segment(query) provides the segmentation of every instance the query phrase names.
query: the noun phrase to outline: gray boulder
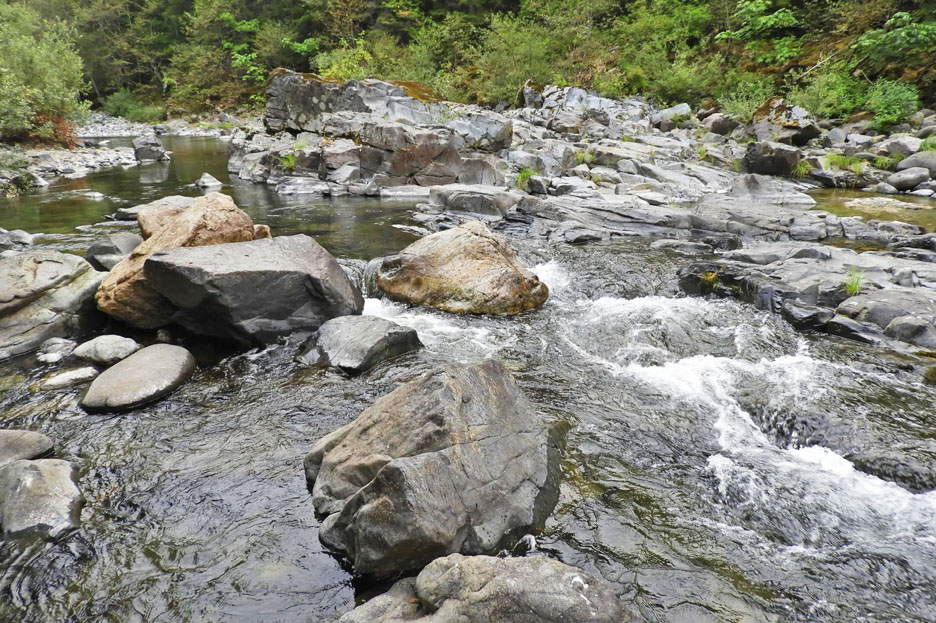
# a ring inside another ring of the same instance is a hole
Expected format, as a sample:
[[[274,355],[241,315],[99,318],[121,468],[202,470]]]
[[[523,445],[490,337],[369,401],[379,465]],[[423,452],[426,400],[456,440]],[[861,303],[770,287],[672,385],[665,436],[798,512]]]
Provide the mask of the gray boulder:
[[[387,320],[371,316],[358,316],[354,315],[334,318],[324,323],[303,347],[298,359],[309,364],[329,365],[349,373],[362,373],[384,360],[392,358],[422,347],[415,330],[397,324]]]
[[[521,201],[523,194],[499,188],[481,185],[450,184],[433,187],[430,191],[430,202],[444,207],[446,211],[473,214],[501,219],[513,207]]]
[[[781,143],[766,141],[760,141],[748,144],[743,160],[743,164],[748,172],[770,175],[791,175],[801,158],[801,154],[799,149]]]
[[[74,351],[75,357],[104,365],[112,365],[129,356],[140,349],[140,345],[133,339],[117,335],[101,335],[78,346]]]
[[[126,208],[121,208],[116,211],[113,217],[117,220],[137,221],[141,212],[149,211],[153,212],[160,211],[165,211],[176,213],[189,207],[197,198],[174,195],[161,198],[148,203]]]
[[[191,353],[182,347],[166,344],[155,344],[142,349],[104,371],[91,384],[81,400],[81,407],[90,412],[125,411],[163,398],[180,386],[193,374],[197,363]]]
[[[51,375],[42,381],[39,388],[46,391],[66,388],[85,383],[94,379],[99,375],[99,371],[94,366],[86,366]]]
[[[50,338],[42,343],[37,354],[37,360],[42,363],[56,363],[71,355],[77,345],[75,341],[63,338]]]
[[[196,186],[203,189],[217,189],[221,187],[222,183],[213,176],[207,172],[202,174],[202,175],[196,183]]]
[[[65,532],[78,526],[80,508],[83,498],[75,483],[75,475],[72,465],[67,461],[52,459],[33,460],[18,460],[10,463],[0,469],[0,521],[4,538],[16,538],[35,535],[56,538]]]
[[[129,255],[143,240],[142,236],[131,232],[115,232],[102,239],[91,244],[83,257],[98,271],[109,271],[121,260]]]
[[[887,178],[887,183],[899,190],[909,190],[930,179],[930,173],[928,169],[924,167],[909,167],[894,173]]]
[[[18,460],[36,459],[52,452],[53,442],[47,436],[37,432],[21,430],[0,429],[0,467]]]
[[[691,107],[686,103],[682,103],[675,106],[658,111],[651,116],[651,123],[658,126],[662,121],[671,120],[676,117],[687,117],[691,115]]]
[[[898,172],[913,168],[920,167],[927,169],[931,178],[936,179],[936,151],[923,151],[914,154],[903,160],[895,167]]]
[[[740,125],[739,122],[730,116],[722,113],[716,113],[704,118],[703,125],[711,132],[718,135],[725,136],[729,135],[732,131]]]
[[[138,161],[157,161],[170,159],[169,152],[167,152],[159,138],[154,135],[148,135],[135,138],[132,143],[135,157]]]
[[[544,556],[505,558],[452,554],[429,563],[416,578],[401,579],[387,592],[363,604],[341,618],[339,623],[400,623],[404,621],[428,623],[627,623],[631,618],[612,586],[602,579]]]
[[[455,552],[474,554],[494,553],[527,533],[540,529],[557,500],[557,447],[540,415],[519,389],[507,368],[499,361],[489,360],[474,365],[447,364],[402,386],[377,401],[352,422],[318,441],[305,461],[306,477],[311,485],[315,511],[328,515],[320,528],[320,540],[332,550],[347,555],[358,573],[386,576],[424,566],[436,558]]]
[[[0,252],[7,251],[20,251],[32,245],[34,240],[32,235],[22,230],[16,230],[8,231],[0,228]]]
[[[479,111],[466,114],[447,123],[446,126],[454,131],[465,142],[460,148],[490,152],[496,152],[510,147],[513,137],[513,122],[505,117],[492,111]]]
[[[80,329],[96,313],[93,302],[95,292],[104,275],[96,271],[83,259],[74,255],[47,250],[35,250],[21,253],[9,258],[0,259],[0,360],[36,350],[43,342],[53,337],[63,337]]]
[[[146,260],[144,272],[147,283],[179,308],[171,320],[198,334],[232,338],[245,345],[268,343],[296,331],[313,331],[333,317],[362,313],[363,296],[333,257],[310,237],[301,234],[239,243],[168,249],[155,253]]]

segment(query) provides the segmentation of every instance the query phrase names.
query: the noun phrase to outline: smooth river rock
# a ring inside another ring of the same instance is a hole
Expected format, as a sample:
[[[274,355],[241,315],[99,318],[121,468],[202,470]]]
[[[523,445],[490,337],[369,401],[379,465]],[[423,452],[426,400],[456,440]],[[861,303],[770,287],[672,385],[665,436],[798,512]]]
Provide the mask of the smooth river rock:
[[[0,429],[0,467],[17,460],[34,459],[46,455],[53,450],[53,441],[45,435],[34,431]]]
[[[117,335],[102,335],[79,345],[73,353],[76,357],[104,365],[111,365],[127,357],[140,349],[140,345],[133,339]]]
[[[363,604],[341,618],[339,623],[400,623],[404,621],[427,623],[626,623],[632,619],[612,586],[605,581],[581,570],[543,556],[519,558],[503,558],[452,554],[429,563],[416,577],[400,580],[387,592]]]
[[[265,344],[296,331],[313,331],[333,317],[362,313],[363,297],[336,260],[312,238],[302,234],[233,244],[168,249],[154,254],[146,261],[144,272],[148,284],[180,309],[171,319],[195,333],[234,339],[244,344]]]
[[[392,358],[422,347],[415,330],[384,319],[371,316],[343,316],[326,321],[304,346],[299,359],[307,364],[329,365],[349,373],[362,373],[384,360]]]
[[[522,535],[540,529],[557,501],[557,444],[546,425],[500,361],[488,360],[478,364],[447,364],[408,383],[379,399],[355,420],[318,441],[305,461],[306,477],[311,484],[315,511],[327,515],[318,534],[325,546],[348,557],[358,573],[385,576],[420,567],[449,553],[490,554],[510,545]]]
[[[50,338],[66,336],[80,329],[94,312],[93,296],[105,273],[96,272],[84,259],[74,255],[48,250],[34,250],[20,253],[12,257],[0,259],[0,360],[33,351]]]
[[[254,225],[249,216],[238,208],[229,196],[218,193],[210,193],[193,201],[190,207],[178,213],[164,226],[133,250],[130,256],[115,266],[99,286],[96,296],[98,308],[113,317],[135,327],[149,329],[167,325],[176,308],[164,296],[149,286],[144,277],[143,268],[146,259],[155,252],[168,248],[189,247],[254,240]]]
[[[196,360],[189,351],[182,347],[166,344],[155,344],[142,349],[106,370],[93,381],[81,400],[81,407],[90,412],[125,411],[155,401],[168,395],[186,381],[195,372]]]
[[[426,236],[402,250],[399,254],[376,260],[369,269],[374,271],[376,284],[391,300],[417,305],[427,306],[454,313],[493,314],[504,315],[521,313],[541,305],[548,297],[548,287],[522,264],[502,236],[496,234],[480,221],[471,221],[461,226]]]
[[[70,462],[54,459],[18,460],[0,468],[0,521],[4,538],[15,538],[34,535],[54,538],[78,526],[80,508],[83,498],[75,483],[75,474]]]

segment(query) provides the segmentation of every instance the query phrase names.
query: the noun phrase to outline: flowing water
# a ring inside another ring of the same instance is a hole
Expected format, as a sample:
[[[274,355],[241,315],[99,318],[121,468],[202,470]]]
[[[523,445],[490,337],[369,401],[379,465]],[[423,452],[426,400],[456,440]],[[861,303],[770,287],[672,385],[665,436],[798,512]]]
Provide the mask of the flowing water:
[[[780,319],[739,303],[679,297],[674,279],[682,261],[636,238],[582,246],[554,245],[513,235],[510,242],[552,290],[544,307],[515,318],[460,317],[368,298],[364,311],[416,328],[426,348],[379,366],[360,378],[301,366],[293,361],[295,343],[242,353],[199,352],[203,362],[192,381],[158,404],[120,415],[87,415],[76,406],[79,389],[40,393],[31,387],[52,370],[29,357],[0,364],[0,425],[43,431],[56,441],[58,455],[76,462],[86,500],[80,529],[55,543],[0,543],[0,621],[73,622],[330,621],[374,590],[356,581],[342,563],[322,549],[301,459],[317,438],[354,418],[378,397],[442,361],[502,357],[544,415],[567,431],[560,502],[537,541],[538,550],[604,577],[617,585],[638,616],[650,621],[936,621],[936,493],[914,493],[868,473],[810,439],[810,431],[830,422],[877,429],[882,443],[917,445],[934,466],[936,455],[925,453],[936,436],[936,390],[922,384],[908,361],[835,338],[799,335]],[[90,204],[71,186],[82,183],[122,204],[181,191],[205,170],[226,182],[223,145],[204,139],[176,139],[174,163],[150,182],[145,168],[98,174],[80,182],[63,182],[0,210],[0,226],[50,232],[39,243],[76,251],[108,226],[73,230],[75,225],[93,223],[114,206]],[[285,201],[256,186],[225,186],[257,221],[269,223],[276,234],[309,232],[359,274],[365,259],[400,249],[415,237],[408,206],[374,201]]]

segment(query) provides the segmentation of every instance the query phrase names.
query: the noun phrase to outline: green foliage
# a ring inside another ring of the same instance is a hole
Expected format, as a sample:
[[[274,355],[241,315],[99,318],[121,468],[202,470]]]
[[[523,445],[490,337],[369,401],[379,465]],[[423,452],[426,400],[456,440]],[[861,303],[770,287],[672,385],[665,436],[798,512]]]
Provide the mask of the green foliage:
[[[793,87],[786,96],[787,101],[795,105],[801,106],[819,117],[832,118],[843,117],[862,105],[867,99],[867,88],[864,82],[860,81],[841,71],[832,70],[818,73],[803,86]]]
[[[297,164],[297,158],[295,154],[296,153],[288,152],[278,156],[277,160],[279,167],[286,171],[291,171],[296,168]]]
[[[854,266],[851,266],[842,285],[842,290],[850,297],[856,296],[861,293],[862,288],[864,284],[864,271],[861,270]]]
[[[363,40],[356,40],[353,45],[343,42],[340,47],[332,51],[317,55],[314,62],[322,76],[329,79],[335,79],[343,81],[352,80],[360,80],[368,76],[368,66],[374,58],[367,49]]]
[[[923,141],[920,147],[920,151],[936,151],[936,136],[930,136]]]
[[[143,103],[125,87],[102,99],[102,110],[111,115],[123,117],[131,121],[143,123],[156,123],[165,119],[165,107],[157,105],[148,105]]]
[[[874,159],[874,166],[879,169],[891,171],[895,170],[897,165],[904,159],[902,156],[880,156]]]
[[[533,176],[538,174],[537,172],[531,169],[527,168],[522,168],[519,173],[516,180],[516,184],[517,188],[523,190],[527,190],[528,188],[529,179]]]
[[[79,119],[87,112],[87,104],[79,101],[79,93],[85,86],[82,76],[82,62],[74,48],[73,30],[61,21],[44,20],[24,2],[0,2],[0,138],[23,138],[29,135],[68,142],[69,137],[59,136],[67,127],[67,122]]]
[[[852,46],[854,50],[866,55],[871,64],[880,66],[893,61],[906,61],[916,57],[921,57],[936,50],[936,13],[929,13],[927,20],[917,19],[908,12],[896,12],[887,21],[882,28],[870,30],[859,37]]]
[[[806,160],[800,160],[794,168],[793,171],[793,176],[799,179],[807,177],[812,169],[812,165]]]
[[[595,158],[594,154],[584,151],[579,151],[574,154],[574,159],[577,165],[585,164],[590,166],[595,162]]]
[[[754,113],[775,91],[773,81],[768,77],[751,73],[743,73],[734,76],[730,75],[725,76],[725,84],[721,94],[715,98],[723,112],[736,118],[744,123],[750,122]]]
[[[843,154],[835,153],[830,153],[827,158],[830,166],[844,170],[848,170],[858,175],[863,174],[867,166],[867,162],[855,156],[847,156]]]
[[[723,41],[748,41],[768,36],[776,32],[788,29],[799,25],[799,21],[791,9],[785,7],[775,9],[772,0],[738,0],[731,19],[737,24],[736,28],[723,31],[716,36],[716,40]]]
[[[868,90],[867,108],[874,113],[874,124],[880,128],[887,128],[894,124],[906,121],[919,107],[919,99],[918,92],[915,86],[902,82],[884,79],[879,79],[872,84]]]

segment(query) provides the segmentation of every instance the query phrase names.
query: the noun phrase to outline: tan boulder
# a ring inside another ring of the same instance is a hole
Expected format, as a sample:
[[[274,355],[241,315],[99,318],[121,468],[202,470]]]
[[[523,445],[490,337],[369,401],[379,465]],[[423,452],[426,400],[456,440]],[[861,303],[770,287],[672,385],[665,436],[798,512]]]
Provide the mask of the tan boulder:
[[[137,221],[144,239],[148,239],[155,233],[188,208],[176,205],[165,205],[163,206],[154,206],[145,210],[141,210],[137,215]]]
[[[155,328],[166,325],[175,308],[169,301],[146,283],[143,272],[144,261],[154,252],[169,248],[202,246],[225,243],[250,241],[254,239],[254,225],[250,217],[236,206],[229,196],[218,193],[210,193],[196,200],[189,208],[177,213],[159,227],[126,258],[117,264],[103,281],[97,291],[95,299],[100,310],[132,326],[143,328]]]
[[[447,312],[504,315],[521,313],[541,305],[548,298],[548,287],[522,264],[501,236],[494,233],[481,221],[472,221],[458,227],[430,235],[412,244],[397,255],[382,258],[376,262],[376,284],[391,300],[436,308]]]

